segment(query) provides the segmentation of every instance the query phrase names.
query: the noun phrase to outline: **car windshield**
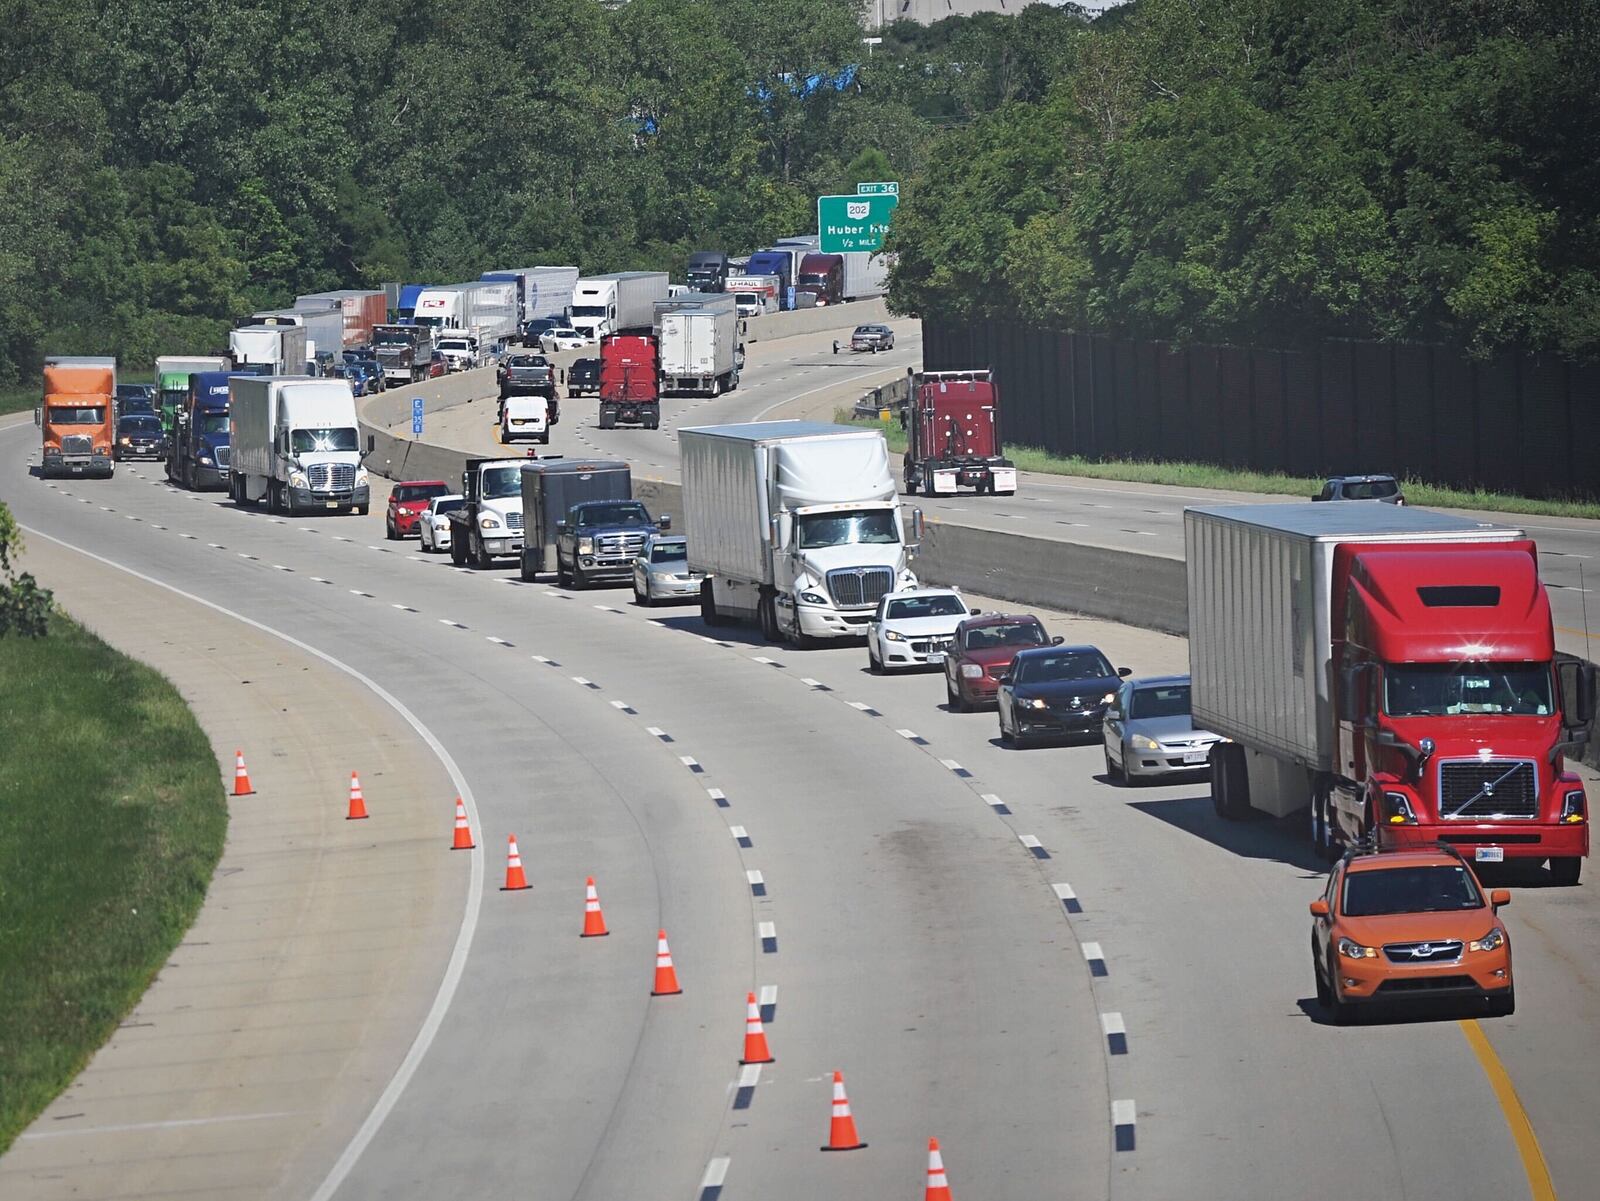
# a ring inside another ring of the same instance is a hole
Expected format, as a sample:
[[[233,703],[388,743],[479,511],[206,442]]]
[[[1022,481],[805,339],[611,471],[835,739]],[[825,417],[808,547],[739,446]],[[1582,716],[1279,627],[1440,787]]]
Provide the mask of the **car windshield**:
[[[651,555],[651,563],[657,563],[685,562],[687,557],[687,544],[683,542],[669,543],[656,543],[652,548]]]
[[[501,466],[483,470],[481,481],[482,496],[487,499],[496,499],[521,495],[520,466]]]
[[[333,428],[309,428],[292,430],[290,436],[291,452],[297,455],[318,452],[355,452],[358,447],[358,433],[354,427],[337,427]]]
[[[153,416],[141,415],[125,416],[119,423],[119,430],[130,433],[149,433],[158,432],[161,428],[159,420]]]
[[[449,499],[440,499],[433,502],[432,508],[435,513],[442,515],[462,508],[465,502],[462,497],[454,497]]]
[[[149,397],[141,395],[134,397],[121,398],[118,403],[125,414],[154,414],[154,405]]]
[[[1346,872],[1342,912],[1346,917],[1362,917],[1404,913],[1451,911],[1482,908],[1482,896],[1470,872],[1460,864],[1412,866]]]
[[[638,502],[594,502],[575,506],[572,512],[572,520],[578,525],[607,525],[640,526],[651,524],[650,517],[643,505]]]
[[[893,544],[899,541],[898,524],[893,510],[873,509],[802,515],[796,519],[799,546],[803,549],[859,544]]]
[[[1471,714],[1548,716],[1552,711],[1552,683],[1549,665],[1536,663],[1503,663],[1465,662],[1456,664],[1390,665],[1384,669],[1384,711],[1391,716],[1419,716]]]
[[[441,483],[431,484],[403,484],[397,487],[394,494],[398,501],[411,501],[431,498],[447,494],[449,490],[448,485]]]
[[[75,406],[53,405],[49,409],[49,421],[55,424],[99,424],[105,422],[105,406]]]
[[[1017,622],[976,627],[966,631],[964,643],[966,649],[972,650],[1045,645],[1046,638],[1043,628],[1036,622]]]
[[[1397,483],[1392,479],[1372,481],[1346,481],[1342,490],[1344,498],[1357,500],[1366,499],[1385,499],[1396,495],[1400,491]]]
[[[1061,681],[1103,679],[1115,674],[1102,653],[1092,650],[1060,651],[1022,656],[1016,661],[1015,678],[1017,683],[1035,683]]]
[[[875,335],[878,331],[876,327],[863,325],[858,327],[854,331],[853,336],[870,336]]]
[[[1134,689],[1128,716],[1133,719],[1187,716],[1191,711],[1191,689],[1188,684],[1144,687]]]
[[[198,431],[203,434],[227,434],[229,430],[229,417],[227,412],[203,412],[198,415],[197,422]]]
[[[913,619],[949,616],[965,616],[967,611],[965,603],[960,597],[952,595],[934,595],[896,599],[889,602],[887,617],[891,619]]]

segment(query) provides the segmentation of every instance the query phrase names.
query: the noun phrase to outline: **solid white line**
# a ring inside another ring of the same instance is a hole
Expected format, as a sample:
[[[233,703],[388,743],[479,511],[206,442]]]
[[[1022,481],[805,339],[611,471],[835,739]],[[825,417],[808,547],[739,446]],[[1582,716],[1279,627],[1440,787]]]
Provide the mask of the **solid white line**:
[[[1113,1124],[1117,1126],[1136,1125],[1136,1106],[1133,1099],[1120,1099],[1112,1101],[1111,1112]]]
[[[1082,944],[1082,952],[1086,961],[1104,961],[1104,955],[1101,946],[1098,942],[1086,942]]]
[[[1108,1037],[1114,1035],[1126,1035],[1126,1029],[1122,1013],[1114,1011],[1103,1012],[1100,1016],[1103,1031]]]
[[[408,1051],[362,1124],[309,1201],[329,1201],[359,1159],[401,1097],[439,1031],[459,985],[478,922],[484,875],[483,849],[481,845],[470,852],[470,869],[463,914],[449,961],[434,999]],[[300,639],[187,591],[30,527],[24,530],[227,616],[300,649],[357,680],[395,710],[422,738],[444,767],[467,808],[471,824],[481,829],[475,798],[464,774],[434,733],[399,698],[361,671]]]
[[[720,1187],[724,1181],[731,1161],[729,1157],[717,1157],[710,1160],[700,1186],[702,1190],[714,1187]]]
[[[34,1140],[96,1134],[121,1133],[150,1130],[183,1128],[203,1125],[274,1119],[299,1115],[301,1111],[277,1111],[188,1119],[179,1119],[101,1126],[91,1126],[24,1133],[19,1136],[19,1140]]]
[[[1023,846],[1031,850],[1043,846],[1037,837],[1030,834],[1018,835],[1020,841]]]
[[[742,1067],[738,1083],[739,1087],[753,1087],[759,1084],[761,1065],[757,1064],[750,1064]]]

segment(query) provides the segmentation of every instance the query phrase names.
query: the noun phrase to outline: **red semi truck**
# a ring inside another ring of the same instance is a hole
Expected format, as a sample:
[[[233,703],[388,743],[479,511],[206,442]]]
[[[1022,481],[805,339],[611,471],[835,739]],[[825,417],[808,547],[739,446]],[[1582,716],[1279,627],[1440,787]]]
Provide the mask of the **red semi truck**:
[[[1193,722],[1228,738],[1210,752],[1213,808],[1224,818],[1242,818],[1253,808],[1280,817],[1308,807],[1311,838],[1324,857],[1370,836],[1386,847],[1448,843],[1479,863],[1546,858],[1557,883],[1576,884],[1589,849],[1586,794],[1580,778],[1566,770],[1565,757],[1581,752],[1594,701],[1594,668],[1556,653],[1550,606],[1538,572],[1536,547],[1517,529],[1375,502],[1191,508],[1185,514]]]
[[[980,493],[1011,495],[1016,491],[1016,468],[1002,453],[998,395],[989,370],[926,372],[912,379],[912,395],[901,418],[909,437],[903,468],[907,494],[915,494],[920,487],[927,496],[953,495],[965,488]]]
[[[658,341],[652,333],[605,335],[600,342],[599,423],[601,429],[610,429],[619,424],[633,424],[652,430],[659,427],[660,413],[658,380],[659,364]]]

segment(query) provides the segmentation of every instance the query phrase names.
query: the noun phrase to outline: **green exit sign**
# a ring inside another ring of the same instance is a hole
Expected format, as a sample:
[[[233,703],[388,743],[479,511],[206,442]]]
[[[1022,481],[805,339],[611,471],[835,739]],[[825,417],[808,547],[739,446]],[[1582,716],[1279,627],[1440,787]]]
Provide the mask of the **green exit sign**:
[[[857,195],[887,195],[898,196],[899,183],[892,181],[885,182],[862,182],[857,184]]]
[[[825,253],[873,252],[881,250],[898,197],[895,193],[819,196],[817,203],[819,251]]]

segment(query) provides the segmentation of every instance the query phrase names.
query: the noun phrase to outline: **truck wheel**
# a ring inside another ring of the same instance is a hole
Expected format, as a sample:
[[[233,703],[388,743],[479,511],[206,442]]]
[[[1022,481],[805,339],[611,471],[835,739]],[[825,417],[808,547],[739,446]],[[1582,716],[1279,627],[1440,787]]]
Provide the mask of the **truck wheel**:
[[[487,570],[493,566],[493,561],[487,552],[481,535],[475,532],[473,543],[473,560],[472,564],[476,569]]]
[[[1212,751],[1211,788],[1214,811],[1225,820],[1242,820],[1248,815],[1250,808],[1247,769],[1243,747],[1233,743],[1215,744]]]
[[[458,567],[465,566],[465,557],[462,536],[458,533],[454,533],[451,540],[450,553],[452,564]]]
[[[355,510],[357,514],[363,517],[369,515],[370,505],[366,504],[355,506]]]
[[[1552,882],[1561,886],[1575,886],[1579,883],[1583,860],[1578,857],[1563,857],[1549,859]]]
[[[532,583],[536,582],[536,572],[530,565],[526,551],[524,551],[519,560],[520,572],[520,577],[523,582],[528,583]]]
[[[614,428],[615,424],[615,415],[607,412],[603,406],[599,415],[599,428],[603,430],[608,430]]]
[[[572,587],[576,590],[586,590],[588,586],[588,580],[581,567],[575,563],[572,572]]]
[[[763,638],[770,643],[777,643],[781,641],[781,637],[776,616],[775,597],[770,593],[763,595],[758,605],[759,626]]]
[[[711,580],[705,580],[702,584],[700,598],[701,616],[703,623],[709,627],[716,627],[724,624],[724,620],[718,613],[716,609],[712,584]]]

